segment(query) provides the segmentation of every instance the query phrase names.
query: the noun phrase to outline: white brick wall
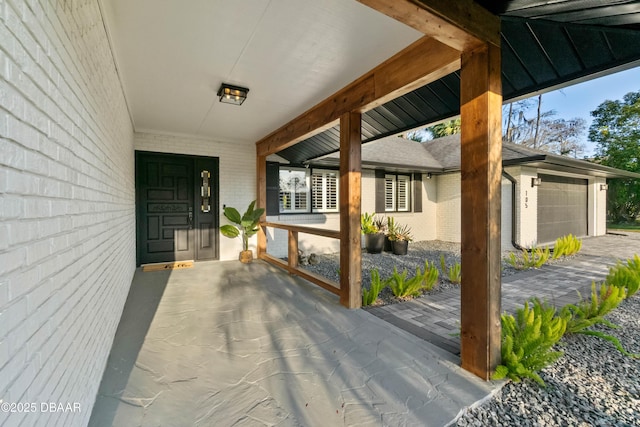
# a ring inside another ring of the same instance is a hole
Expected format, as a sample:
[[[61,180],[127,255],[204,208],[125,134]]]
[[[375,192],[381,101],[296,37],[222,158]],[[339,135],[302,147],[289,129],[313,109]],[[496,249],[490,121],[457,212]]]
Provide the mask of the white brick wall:
[[[503,251],[513,249],[512,240],[512,220],[513,216],[512,207],[512,200],[513,194],[511,181],[503,177],[502,176],[501,189],[501,247]]]
[[[437,177],[437,239],[445,241],[457,242],[461,242],[461,220],[474,220],[466,214],[461,212],[461,177],[460,173],[443,174]],[[511,182],[503,177],[501,183],[502,194],[501,217],[501,244],[502,250],[508,250],[512,249],[511,238],[511,199],[512,195]]]
[[[461,242],[461,177],[459,173],[441,175],[436,177],[437,183],[437,239],[444,241]]]
[[[7,402],[78,402],[82,406],[79,413],[0,414],[2,426],[24,425],[82,426],[87,424],[135,267],[134,168],[132,128],[96,0],[70,2],[10,0],[0,2],[0,176],[0,398]]]
[[[223,142],[190,136],[156,134],[148,133],[135,133],[135,150],[145,151],[215,157],[219,158],[219,181],[220,196],[219,201],[220,225],[230,223],[223,215],[223,205],[234,207],[243,213],[251,201],[256,198],[256,149],[253,143],[244,144]],[[230,239],[220,235],[220,260],[227,260],[238,259],[238,255],[242,248],[241,239]],[[254,236],[250,243],[250,248],[256,252],[256,237]]]

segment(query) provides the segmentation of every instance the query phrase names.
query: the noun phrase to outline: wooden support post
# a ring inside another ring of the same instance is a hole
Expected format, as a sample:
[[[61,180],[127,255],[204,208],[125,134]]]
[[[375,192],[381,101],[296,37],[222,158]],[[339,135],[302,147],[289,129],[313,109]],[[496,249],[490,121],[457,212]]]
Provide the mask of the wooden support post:
[[[461,85],[461,152],[462,196],[461,200],[462,226],[461,350],[462,367],[484,379],[488,379],[500,360],[501,331],[500,322],[501,280],[500,262],[501,252],[501,239],[500,235],[502,146],[501,141],[501,111],[502,97],[501,93],[500,48],[489,43],[479,48],[462,54]]]
[[[298,231],[288,230],[288,263],[289,267],[294,268],[298,267]]]
[[[340,119],[340,186],[339,191],[340,213],[340,303],[349,308],[359,308],[362,302],[361,291],[361,237],[360,226],[361,204],[361,113],[350,112],[342,115]]]
[[[256,169],[257,173],[257,185],[256,189],[257,193],[257,207],[264,208],[266,209],[266,166],[266,156],[257,155],[257,165]],[[267,248],[267,242],[265,230],[260,226],[257,236],[258,241],[257,246],[257,257],[261,258],[262,254],[266,254]],[[266,210],[265,213],[262,217],[261,222],[266,221]]]

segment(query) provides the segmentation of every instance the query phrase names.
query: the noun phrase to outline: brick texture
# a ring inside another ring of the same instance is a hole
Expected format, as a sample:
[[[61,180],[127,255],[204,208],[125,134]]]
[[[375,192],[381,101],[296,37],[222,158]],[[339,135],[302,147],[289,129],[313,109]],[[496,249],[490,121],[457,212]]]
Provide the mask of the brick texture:
[[[39,404],[37,413],[0,414],[0,424],[7,426],[19,425],[82,426],[87,424],[135,267],[135,233],[133,132],[97,1],[0,1],[0,191],[0,398],[5,402],[33,402]],[[73,413],[48,413],[39,411],[42,402],[79,403],[82,411]]]

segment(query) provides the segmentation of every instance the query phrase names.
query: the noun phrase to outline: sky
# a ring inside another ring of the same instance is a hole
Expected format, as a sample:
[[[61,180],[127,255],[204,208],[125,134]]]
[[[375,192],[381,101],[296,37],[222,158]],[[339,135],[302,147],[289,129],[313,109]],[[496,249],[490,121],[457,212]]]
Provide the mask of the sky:
[[[630,69],[586,82],[543,94],[542,99],[542,111],[556,110],[556,118],[570,119],[579,117],[585,119],[587,123],[587,131],[593,119],[589,114],[606,100],[621,100],[625,94],[634,91],[640,91],[640,67]],[[585,157],[595,154],[595,146],[587,140],[587,132],[585,132],[584,139],[586,143]]]

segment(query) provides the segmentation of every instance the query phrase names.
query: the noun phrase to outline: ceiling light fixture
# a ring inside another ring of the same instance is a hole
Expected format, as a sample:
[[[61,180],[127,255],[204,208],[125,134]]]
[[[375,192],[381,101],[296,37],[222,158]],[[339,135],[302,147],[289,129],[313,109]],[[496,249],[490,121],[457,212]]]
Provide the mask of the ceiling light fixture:
[[[220,102],[225,103],[237,105],[241,105],[246,100],[249,89],[245,88],[222,83],[222,84],[217,94]]]

